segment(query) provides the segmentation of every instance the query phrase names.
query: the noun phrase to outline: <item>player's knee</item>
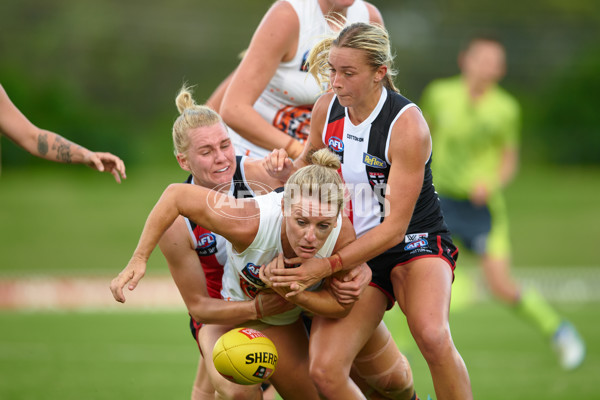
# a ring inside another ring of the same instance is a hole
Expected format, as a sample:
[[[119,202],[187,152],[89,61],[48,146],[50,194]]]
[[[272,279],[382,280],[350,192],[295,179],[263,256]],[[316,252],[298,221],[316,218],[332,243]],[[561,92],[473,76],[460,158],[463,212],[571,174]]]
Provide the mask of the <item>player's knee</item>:
[[[203,388],[199,388],[195,386],[192,388],[191,400],[199,400],[206,399],[214,397],[215,393],[214,390],[206,390]]]
[[[315,363],[311,363],[309,370],[309,373],[312,380],[320,393],[328,397],[328,393],[335,393],[340,386],[344,384],[343,380],[344,374],[331,365]]]
[[[429,363],[437,360],[441,362],[445,354],[450,354],[453,347],[453,345],[449,329],[447,326],[440,326],[438,327],[428,326],[413,332],[414,338],[423,356]]]

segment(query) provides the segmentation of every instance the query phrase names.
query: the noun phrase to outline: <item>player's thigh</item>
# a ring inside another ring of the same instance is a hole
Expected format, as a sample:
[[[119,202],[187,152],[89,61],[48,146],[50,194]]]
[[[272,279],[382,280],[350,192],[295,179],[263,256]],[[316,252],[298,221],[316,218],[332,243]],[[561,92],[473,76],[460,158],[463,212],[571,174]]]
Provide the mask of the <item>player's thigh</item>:
[[[452,268],[444,259],[437,257],[424,257],[396,267],[390,272],[396,300],[406,316],[410,328],[412,332],[430,327],[447,326],[453,276]]]
[[[346,317],[337,319],[314,316],[311,328],[310,353],[311,366],[317,365],[328,366],[349,370],[354,359],[367,342],[381,321],[387,305],[387,297],[378,289],[369,285]]]
[[[293,324],[280,326],[269,326],[261,331],[272,340],[276,347],[278,355],[278,360],[276,369],[270,381],[275,387],[280,396],[285,399],[318,399],[318,394],[316,388],[309,377],[308,364],[308,337],[304,325],[300,319]]]

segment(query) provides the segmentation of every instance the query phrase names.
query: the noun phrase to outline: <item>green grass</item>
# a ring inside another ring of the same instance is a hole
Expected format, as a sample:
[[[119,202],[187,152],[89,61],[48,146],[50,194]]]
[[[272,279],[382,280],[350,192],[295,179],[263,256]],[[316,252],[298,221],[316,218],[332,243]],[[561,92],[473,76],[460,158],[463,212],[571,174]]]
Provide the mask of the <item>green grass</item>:
[[[190,389],[195,375],[198,357],[198,350],[187,326],[188,320],[186,313],[62,313],[58,312],[40,313],[1,312],[0,355],[0,398],[8,400],[32,399],[182,399],[189,398]]]
[[[4,170],[0,182],[0,275],[16,276],[36,274],[67,275],[113,275],[124,267],[135,247],[146,217],[164,189],[169,183],[182,181],[188,176],[175,165],[168,168],[153,167],[149,170],[129,170],[127,179],[119,186],[109,174],[101,174],[81,166],[66,166],[49,163],[46,169]],[[161,255],[152,257],[149,267],[152,272],[168,274]]]
[[[188,399],[197,364],[198,350],[188,331],[186,312],[129,312],[107,313],[19,312],[1,311],[0,319],[0,398],[9,400],[32,399],[172,399]],[[597,374],[600,369],[600,328],[596,303],[560,309],[576,324],[587,341],[588,357],[581,369],[567,373],[561,370],[547,344],[529,327],[516,318],[507,310],[495,304],[485,302],[451,313],[454,340],[468,366],[475,398],[488,400],[523,399],[567,400],[600,398],[600,390],[597,385]],[[411,361],[416,387],[422,399],[434,394],[426,364],[414,347],[404,344],[403,348]],[[405,343],[404,331],[396,326],[399,315],[395,311],[385,317],[398,343]]]

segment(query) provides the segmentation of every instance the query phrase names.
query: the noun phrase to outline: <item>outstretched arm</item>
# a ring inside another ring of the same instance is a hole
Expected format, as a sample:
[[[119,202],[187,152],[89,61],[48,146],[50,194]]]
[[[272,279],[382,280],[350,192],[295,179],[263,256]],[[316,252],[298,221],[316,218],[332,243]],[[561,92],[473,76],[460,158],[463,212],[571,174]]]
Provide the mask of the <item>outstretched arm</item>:
[[[137,246],[127,266],[111,283],[111,290],[116,300],[123,302],[122,288],[133,279],[133,287],[145,272],[148,259],[164,233],[176,219],[180,215],[186,216],[207,229],[221,235],[231,242],[234,248],[239,251],[243,251],[253,240],[258,229],[259,221],[259,210],[253,199],[236,199],[200,186],[184,184],[173,184],[168,186],[154,207],[147,219]]]
[[[0,131],[15,143],[35,156],[53,161],[65,163],[80,163],[102,172],[107,171],[113,175],[116,181],[120,183],[122,178],[126,178],[124,163],[120,158],[110,153],[93,152],[77,144],[70,141],[55,133],[39,128],[30,122],[17,108],[12,102],[0,84]]]

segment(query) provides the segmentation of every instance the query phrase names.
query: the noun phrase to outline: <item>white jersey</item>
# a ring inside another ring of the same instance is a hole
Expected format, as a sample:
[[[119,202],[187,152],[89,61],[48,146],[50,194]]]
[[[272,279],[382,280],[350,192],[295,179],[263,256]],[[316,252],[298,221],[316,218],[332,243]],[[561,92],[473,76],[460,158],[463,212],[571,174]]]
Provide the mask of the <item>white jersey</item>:
[[[247,249],[240,253],[234,250],[231,244],[227,241],[227,252],[229,260],[229,268],[225,270],[223,277],[223,288],[221,292],[223,298],[227,300],[236,301],[252,300],[260,290],[265,289],[264,283],[260,280],[259,273],[260,266],[268,263],[283,251],[281,241],[281,229],[283,217],[281,210],[281,201],[284,193],[273,192],[267,195],[255,197],[260,211],[260,222],[258,231],[254,240]],[[302,311],[299,306],[289,311],[279,314],[262,318],[261,321],[271,325],[286,325],[295,322]],[[332,231],[322,248],[317,252],[316,257],[321,258],[329,257],[332,253],[338,238],[342,225],[341,212],[338,218],[337,225]],[[308,290],[318,289],[319,285]]]
[[[283,132],[301,141],[306,139],[309,132],[312,107],[320,94],[326,89],[319,86],[313,76],[309,74],[306,62],[309,51],[324,35],[332,32],[327,23],[317,0],[281,0],[291,4],[298,17],[300,26],[298,44],[294,58],[289,61],[280,63],[273,77],[254,105],[254,109],[267,121]],[[264,158],[270,151],[247,140],[230,129],[230,135],[236,149],[237,154],[250,156],[256,158]],[[347,23],[360,22],[369,22],[369,10],[362,0],[356,0],[352,6],[347,9]]]

